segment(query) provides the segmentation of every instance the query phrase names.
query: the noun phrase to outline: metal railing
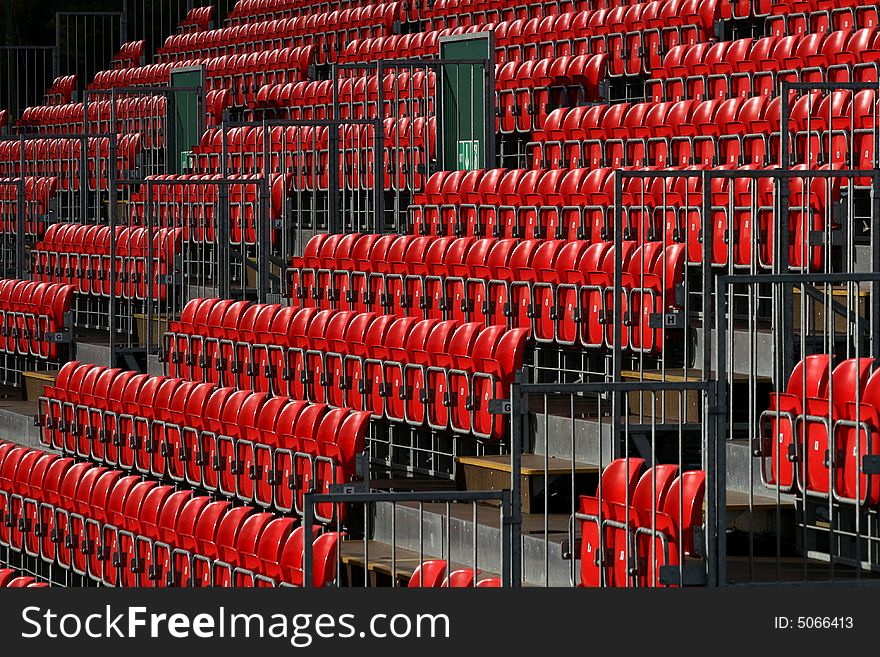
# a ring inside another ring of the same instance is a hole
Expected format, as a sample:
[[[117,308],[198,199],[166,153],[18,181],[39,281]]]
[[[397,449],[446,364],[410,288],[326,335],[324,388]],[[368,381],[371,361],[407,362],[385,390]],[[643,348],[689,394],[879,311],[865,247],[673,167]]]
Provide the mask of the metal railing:
[[[305,493],[303,527],[314,528],[316,513],[328,517],[327,508],[346,507],[349,512],[343,513],[337,508],[334,514],[337,520],[335,531],[345,533],[345,540],[339,541],[335,554],[323,555],[324,562],[318,563],[312,541],[304,540],[303,581],[306,588],[312,587],[316,565],[336,573],[337,585],[343,576],[344,567],[354,564],[363,571],[362,586],[376,586],[375,575],[381,571],[393,587],[410,578],[416,569],[427,561],[444,561],[447,575],[460,569],[473,573],[471,587],[488,576],[499,577],[501,586],[519,586],[511,559],[519,539],[509,491],[367,492],[349,491],[325,494]],[[358,586],[350,567],[345,571],[344,584]]]

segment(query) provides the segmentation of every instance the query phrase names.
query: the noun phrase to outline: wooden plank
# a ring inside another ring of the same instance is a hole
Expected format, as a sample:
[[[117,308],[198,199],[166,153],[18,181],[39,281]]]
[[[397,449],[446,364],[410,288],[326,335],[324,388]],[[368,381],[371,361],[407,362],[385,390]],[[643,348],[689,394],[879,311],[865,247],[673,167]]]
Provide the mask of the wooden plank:
[[[369,572],[395,577],[403,583],[407,582],[421,562],[418,552],[400,548],[396,549],[396,559],[392,562],[392,546],[388,544],[374,541],[368,541],[368,555],[369,563],[365,565]],[[344,565],[364,568],[365,564],[363,541],[356,540],[352,541],[343,541],[341,545],[341,561]],[[462,568],[470,568],[472,565],[452,562],[449,569],[451,571]],[[480,568],[480,579],[498,576],[497,574]],[[438,557],[424,553],[424,561],[438,559]],[[396,571],[392,568],[392,564],[396,565]]]
[[[456,459],[462,465],[510,473],[512,469],[510,455],[498,456],[463,456]],[[521,460],[521,475],[526,476],[543,476],[545,472],[545,456],[535,454],[523,454]],[[572,461],[555,457],[547,457],[547,473],[551,475],[559,475],[571,473],[572,469]],[[599,473],[599,468],[592,464],[574,462],[574,473],[579,474]]]
[[[726,506],[728,510],[748,511],[750,507],[748,493],[728,490],[726,496]],[[772,509],[777,506],[777,500],[773,497],[758,495],[752,495],[752,508],[761,510]],[[779,501],[780,507],[789,507],[793,506],[793,502],[783,497]]]
[[[696,383],[702,381],[703,375],[703,371],[700,369],[669,368],[663,371],[659,370],[646,370],[642,371],[628,370],[621,371],[621,378],[631,381],[661,381],[681,383],[687,382]],[[748,375],[741,373],[734,375],[733,380],[748,381],[749,379]],[[758,380],[765,380],[770,381],[769,377],[757,377]]]
[[[21,373],[24,378],[34,379],[54,383],[58,375],[60,370],[50,370],[48,371],[25,371]]]

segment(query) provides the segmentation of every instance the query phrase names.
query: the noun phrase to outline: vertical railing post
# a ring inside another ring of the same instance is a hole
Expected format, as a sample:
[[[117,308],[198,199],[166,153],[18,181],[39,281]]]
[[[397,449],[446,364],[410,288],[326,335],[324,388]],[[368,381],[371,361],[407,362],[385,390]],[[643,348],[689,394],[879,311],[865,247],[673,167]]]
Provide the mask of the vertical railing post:
[[[217,220],[216,240],[217,244],[217,266],[214,274],[217,293],[220,298],[230,298],[231,280],[231,270],[230,235],[229,190],[227,181],[225,178],[218,183],[218,206],[215,213]],[[244,267],[244,260],[242,256],[242,264]],[[242,275],[246,274],[243,270]]]
[[[510,526],[511,557],[510,570],[510,586],[517,588],[521,586],[522,580],[522,559],[521,528],[522,524],[521,461],[523,449],[523,436],[528,418],[528,397],[522,393],[522,385],[529,383],[528,371],[524,369],[516,372],[514,384],[511,388],[510,424],[511,428],[511,501]]]
[[[26,194],[26,179],[22,172],[18,179],[17,202],[16,233],[15,278],[20,280],[24,278],[25,240],[25,216],[27,205],[25,196]]]
[[[269,208],[271,202],[268,177],[264,174],[260,181],[259,208],[255,216],[257,223],[257,303],[265,303],[268,289],[270,258],[271,252],[269,222],[271,220]],[[265,167],[268,159],[263,161]],[[269,140],[264,139],[264,143]]]
[[[880,272],[880,169],[873,169],[872,184],[870,232],[870,259],[872,272]],[[880,281],[872,281],[871,286],[871,299],[875,301],[870,304],[870,355],[874,358],[880,358],[880,309],[877,301],[880,297]],[[876,126],[874,131],[880,136],[880,126]]]
[[[303,550],[302,579],[304,588],[312,588],[313,578],[312,572],[313,566],[313,533],[312,529],[314,522],[313,493],[305,492],[303,498],[303,522],[302,526],[303,536]]]
[[[620,296],[622,292],[622,251],[623,219],[622,197],[624,171],[618,170],[614,174],[614,233],[613,237],[614,261],[613,292],[613,373],[612,382],[617,383],[622,380],[622,345],[623,317]],[[617,458],[620,454],[620,438],[622,433],[621,418],[623,407],[621,396],[615,390],[612,394],[612,458]]]
[[[340,188],[339,171],[339,123],[333,122],[328,127],[328,233],[337,234],[342,232],[343,224],[339,215]]]
[[[716,518],[716,526],[712,528],[717,534],[716,553],[708,555],[715,558],[716,585],[724,587],[726,583],[726,523],[727,519],[726,508],[726,456],[728,425],[727,332],[727,306],[726,301],[730,288],[727,276],[720,276],[717,281],[717,291],[715,299],[716,374],[716,439],[718,443],[716,457],[716,489],[725,496],[723,503],[716,500],[719,508]]]

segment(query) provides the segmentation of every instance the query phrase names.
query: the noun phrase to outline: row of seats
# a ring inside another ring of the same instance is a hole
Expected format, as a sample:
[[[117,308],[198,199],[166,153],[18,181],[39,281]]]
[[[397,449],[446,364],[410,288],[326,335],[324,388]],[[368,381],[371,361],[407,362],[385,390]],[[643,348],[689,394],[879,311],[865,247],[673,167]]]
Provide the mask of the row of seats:
[[[156,302],[166,300],[172,281],[171,275],[177,268],[176,258],[180,255],[183,230],[161,228],[150,231],[146,228],[116,228],[115,259],[111,259],[111,231],[109,226],[73,224],[53,224],[31,251],[31,264],[33,280],[49,283],[60,283],[73,286],[77,293],[107,298],[112,294],[118,299],[135,299]],[[147,263],[152,259],[152,272]]]
[[[677,46],[667,51],[661,65],[651,71],[651,79],[646,82],[646,95],[655,102],[697,99],[745,97],[779,94],[781,82],[877,82],[880,57],[880,28],[845,30],[799,36],[772,36],[754,39],[749,38],[711,43],[707,42]]]
[[[379,4],[381,0],[312,0],[238,0],[227,16],[227,25],[239,25],[248,23],[275,20],[316,13],[322,14],[375,4]]]
[[[81,189],[81,176],[85,175],[87,191],[105,190],[109,187],[110,155],[110,137],[67,138],[55,137],[42,137],[29,139],[0,141],[0,177],[12,178],[22,176],[57,177],[59,192],[76,191]],[[121,134],[116,141],[116,174],[118,178],[126,178],[137,169],[142,147],[141,134]],[[87,168],[84,172],[81,167],[84,163]]]
[[[243,106],[253,99],[258,88],[266,84],[295,82],[309,77],[310,68],[314,62],[314,49],[309,46],[301,48],[284,48],[264,51],[256,53],[189,60],[173,63],[159,63],[136,68],[99,71],[89,85],[89,89],[106,90],[118,87],[167,86],[172,69],[194,66],[205,66],[205,88],[207,92],[215,92],[226,89],[233,92],[236,104]]]
[[[388,313],[420,320],[474,322],[482,326],[503,325],[526,330],[536,341],[592,348],[610,347],[616,342],[613,323],[615,250],[613,243],[576,241],[414,237],[347,234],[343,236],[318,235],[307,244],[304,257],[295,259],[289,274],[291,297],[301,306],[330,310]],[[643,352],[661,351],[665,342],[662,318],[674,313],[681,305],[679,290],[684,281],[685,253],[684,245],[667,246],[656,242],[640,247],[634,242],[623,242],[620,258],[623,275],[620,297],[623,322],[621,337],[623,347]]]
[[[82,103],[29,107],[24,110],[18,125],[31,131],[38,130],[49,134],[54,133],[81,134],[85,132],[122,135],[132,133],[141,133],[143,140],[143,148],[163,148],[166,125],[166,98],[163,94],[155,96],[138,96],[118,98],[114,102],[110,100],[90,101],[87,110]],[[87,114],[88,126],[84,123]]]
[[[0,352],[35,357],[41,359],[58,360],[58,334],[68,329],[68,318],[72,305],[74,288],[68,285],[9,279],[1,279],[0,284]]]
[[[36,578],[29,576],[21,576],[14,569],[8,568],[0,568],[0,588],[34,588],[49,587],[48,583],[36,580]]]
[[[780,163],[781,97],[757,96],[724,100],[630,103],[585,106],[557,110],[549,115],[541,131],[534,133],[530,144],[533,167],[544,168],[682,166],[693,164],[741,166],[746,164],[765,166]],[[826,163],[856,169],[870,169],[875,167],[873,136],[877,112],[877,90],[867,89],[855,93],[845,89],[825,94],[818,90],[790,100],[786,127],[790,164],[804,163],[815,169]]]
[[[24,178],[0,178],[0,232],[7,234],[23,233],[30,237],[39,237],[44,233],[51,214],[55,211],[55,207],[58,190],[58,179],[54,177],[28,177]],[[18,224],[19,212],[19,202],[22,198],[24,202],[24,211],[21,229]]]
[[[290,187],[293,177],[289,175],[271,174],[266,184],[267,197],[263,198],[263,176],[232,174],[224,177],[220,174],[159,174],[146,177],[147,182],[139,186],[130,196],[128,222],[131,227],[173,228],[182,230],[181,239],[187,242],[214,244],[218,242],[221,216],[220,209],[225,213],[230,244],[253,245],[257,243],[259,220],[264,210],[269,224],[267,228],[270,239],[274,241],[282,219],[286,192]]]
[[[111,469],[2,441],[0,455],[0,546],[113,587],[220,586],[302,586],[303,545],[307,532],[295,520],[199,495]],[[313,584],[320,587],[335,581],[338,532],[316,534],[313,544]]]
[[[615,223],[615,171],[609,167],[596,169],[500,169],[437,172],[427,180],[424,190],[415,196],[409,209],[411,233],[421,236],[495,237],[576,239],[597,242],[613,239]],[[645,167],[634,170],[648,176],[624,179],[621,199],[623,239],[642,243],[650,241],[687,245],[687,263],[697,265],[703,262],[704,227],[711,226],[713,236],[711,261],[713,265],[743,267],[772,265],[774,236],[778,230],[774,205],[779,186],[772,179],[712,178],[709,209],[703,208],[702,178],[698,175],[673,175],[678,167],[664,169]],[[810,239],[810,231],[835,230],[831,209],[840,199],[840,180],[816,177],[789,178],[790,265],[794,268],[819,268],[824,247]],[[682,168],[687,171],[718,171],[734,168],[725,166],[712,169],[700,164]],[[741,167],[743,172],[766,170],[752,165]]]
[[[501,580],[497,577],[486,577],[480,578],[480,571],[476,569],[469,569],[465,568],[453,570],[447,573],[448,564],[447,560],[429,560],[419,564],[408,581],[408,588],[469,588],[474,586],[482,588],[496,588],[501,587]]]
[[[109,64],[110,68],[115,69],[131,68],[143,65],[144,56],[144,52],[146,44],[145,40],[137,40],[123,43],[116,55],[111,60]]]
[[[165,336],[166,374],[202,381],[219,381],[226,385],[346,408],[370,411],[374,417],[489,439],[502,438],[506,418],[491,413],[490,401],[506,397],[516,371],[522,367],[528,330],[496,326],[385,315],[256,304],[213,299],[194,299],[185,305],[179,321],[172,324]]]
[[[77,89],[77,75],[67,75],[55,78],[52,83],[47,89],[42,102],[47,105],[58,104],[65,104],[70,102],[74,91]]]
[[[334,61],[334,52],[354,40],[392,34],[401,17],[403,3],[391,2],[386,4],[365,5],[325,14],[313,14],[285,19],[249,23],[205,31],[176,34],[168,37],[164,45],[157,50],[157,61],[161,63],[233,55],[248,54],[290,46],[295,47],[313,47],[316,52],[316,63],[321,64]]]
[[[495,77],[497,98],[497,128],[503,134],[522,132],[530,133],[544,124],[550,112],[559,107],[573,106],[600,100],[603,94],[601,86],[606,77],[610,59],[604,55],[585,55],[507,63],[497,68]]]
[[[63,366],[54,384],[40,397],[41,442],[63,453],[140,474],[169,479],[280,512],[303,515],[303,493],[311,492],[328,493],[330,485],[350,482],[356,474],[356,457],[363,451],[370,413],[340,409],[260,393],[160,376],[143,375],[72,361]],[[314,516],[326,524],[336,520],[334,505],[318,504]]]
[[[278,110],[285,110],[288,117],[295,120],[317,120],[330,118],[347,119],[368,119],[398,117],[429,117],[434,115],[434,99],[436,92],[436,73],[432,70],[417,69],[410,71],[409,67],[399,67],[383,77],[381,88],[383,107],[379,108],[379,81],[377,75],[365,75],[355,78],[340,78],[337,85],[336,98],[339,110],[334,116],[334,80],[313,80],[281,85],[266,85],[258,90],[255,101],[249,106],[256,110],[271,108]]]
[[[206,131],[198,145],[193,148],[193,170],[204,176],[223,170],[240,175],[252,175],[257,172],[269,171],[272,177],[280,177],[281,172],[288,172],[284,178],[290,192],[307,192],[328,191],[330,187],[331,128],[327,126],[246,126],[224,130],[220,128]],[[383,185],[386,190],[414,190],[422,187],[429,171],[437,158],[436,132],[436,118],[404,118],[387,118],[383,122]],[[374,185],[376,128],[366,125],[343,125],[337,129],[337,182],[339,189],[371,191]]]
[[[631,457],[614,460],[605,467],[595,495],[581,495],[574,519],[581,532],[579,587],[655,587],[671,584],[661,581],[662,566],[677,566],[684,569],[684,557],[698,555],[700,546],[695,541],[694,530],[702,525],[705,488],[705,472],[701,470],[681,471],[675,464],[658,464],[642,472],[646,462],[641,458]]]
[[[877,26],[880,15],[880,6],[875,1],[855,0],[839,0],[832,4],[814,0],[787,0],[774,5],[766,21],[766,28],[772,35],[790,35],[808,33],[820,33],[838,29],[856,29]]]
[[[761,475],[765,485],[785,493],[801,492],[811,497],[827,499],[830,495],[838,503],[873,505],[880,502],[880,478],[868,466],[869,458],[880,454],[880,374],[875,360],[868,358],[848,358],[833,367],[832,355],[816,354],[806,357],[796,365],[788,380],[784,391],[771,393],[767,410],[760,417],[761,438],[758,451],[761,456]]]
[[[611,10],[622,15],[617,22],[609,22],[607,11],[566,13],[539,21],[517,20],[498,23],[478,23],[410,34],[383,36],[352,41],[336,56],[339,63],[360,63],[386,59],[437,58],[437,42],[442,36],[493,31],[496,38],[496,64],[521,62],[530,59],[585,55],[607,55],[609,77],[640,76],[660,66],[665,52],[678,45],[704,42],[714,35],[714,21],[719,20],[727,5],[716,0],[653,0]]]
[[[546,16],[563,15],[584,9],[588,2],[569,0],[558,2],[542,2],[523,0],[483,0],[476,2],[465,0],[438,0],[431,3],[425,3],[413,17],[421,20],[427,29],[441,29],[478,24],[494,23],[499,21],[540,19]]]
[[[607,54],[609,58],[609,73],[611,77],[644,75],[662,60],[663,53],[679,44],[690,44],[703,42],[715,37],[715,22],[723,19],[730,11],[728,3],[714,0],[653,0],[646,3],[636,3],[609,9],[558,14],[540,19],[520,20],[498,24],[495,30],[498,61],[525,60],[536,57],[556,57],[589,54]]]
[[[186,32],[201,31],[210,29],[214,19],[216,7],[215,5],[207,5],[200,7],[194,7],[188,11],[182,20],[178,23],[177,32]]]

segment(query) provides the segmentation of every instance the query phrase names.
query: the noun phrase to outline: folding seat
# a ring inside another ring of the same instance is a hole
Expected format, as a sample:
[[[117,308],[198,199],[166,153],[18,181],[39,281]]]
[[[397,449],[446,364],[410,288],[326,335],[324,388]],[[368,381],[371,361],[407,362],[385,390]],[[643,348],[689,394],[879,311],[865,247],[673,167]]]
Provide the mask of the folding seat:
[[[51,519],[49,525],[48,541],[52,543],[51,557],[62,568],[68,571],[71,567],[72,557],[72,551],[79,537],[72,534],[70,515],[74,508],[76,492],[81,480],[92,467],[89,463],[77,463],[66,468],[57,483],[52,483],[53,489],[49,502],[54,508],[50,508]],[[10,459],[15,457],[15,449],[8,454],[3,464],[3,472],[8,471]],[[8,541],[1,530],[0,537],[4,543]],[[48,552],[44,540],[44,555]]]
[[[555,287],[559,281],[556,274],[556,261],[560,253],[567,243],[561,240],[549,240],[541,243],[534,253],[527,267],[522,267],[513,271],[514,278],[509,287],[511,304],[516,306],[516,326],[528,328],[531,335],[541,335],[552,340],[554,330],[551,312]]]
[[[247,301],[239,301],[229,305],[223,314],[219,327],[208,327],[212,337],[204,339],[203,348],[211,373],[207,375],[207,380],[223,385],[236,385],[238,371],[239,341],[247,341],[247,330],[251,325],[247,322],[246,317],[251,308],[251,303]]]
[[[480,575],[480,570],[470,569],[458,569],[451,572],[442,582],[441,588],[469,588],[474,587],[476,578]]]
[[[475,343],[468,374],[471,380],[471,398],[462,400],[460,395],[462,388],[459,383],[458,405],[453,415],[453,422],[464,432],[472,431],[474,435],[486,439],[498,439],[502,437],[505,419],[490,412],[489,405],[494,400],[503,399],[507,396],[515,374],[522,366],[525,352],[525,343],[529,336],[529,330],[524,328],[508,330],[498,333],[489,327],[482,330]],[[450,389],[457,380],[450,375]],[[461,365],[463,360],[459,357],[456,362]]]
[[[303,511],[303,494],[313,489],[315,478],[315,454],[307,451],[305,442],[312,441],[317,434],[319,426],[330,409],[325,405],[295,403],[284,408],[279,416],[276,425],[277,446],[273,454],[273,480],[275,484],[275,507],[285,512],[292,511],[301,516]]]
[[[327,532],[320,535],[313,541],[312,556],[312,586],[318,588],[332,584],[336,579],[338,554],[340,534],[336,532]],[[303,576],[302,567],[297,568],[296,564],[297,558],[301,564],[304,556],[301,551],[293,553],[297,543],[294,539],[295,531],[288,540],[282,553],[282,573],[284,582],[296,586],[302,585]],[[300,543],[304,538],[301,534],[299,539]]]
[[[204,585],[226,587],[244,584],[236,581],[236,575],[245,575],[237,572],[243,564],[237,548],[238,541],[248,521],[256,515],[257,527],[251,527],[258,535],[262,528],[258,525],[265,526],[273,516],[267,513],[254,514],[251,507],[245,506],[230,509],[224,514],[216,527],[216,531],[213,540],[204,542],[203,546],[208,549],[203,553],[210,561],[205,564],[205,573],[211,580],[203,580]]]
[[[826,497],[832,492],[831,485],[832,477],[836,480],[843,466],[841,462],[845,457],[837,451],[832,432],[834,423],[844,415],[847,404],[860,397],[875,365],[874,358],[851,358],[843,361],[834,368],[829,379],[828,394],[820,398],[806,398],[803,408],[803,415],[800,419],[803,424],[803,443],[799,445],[801,457],[801,467],[797,470],[799,487],[808,495]]]
[[[108,481],[104,480],[99,487],[99,483],[109,471],[101,467],[89,467],[79,476],[69,482],[66,477],[58,493],[62,506],[67,512],[67,535],[58,553],[59,561],[63,567],[68,567],[81,576],[89,572],[88,546],[84,541],[94,534],[88,529],[88,523],[93,515],[92,499],[97,489],[106,493]],[[109,482],[115,482],[115,478],[110,478]]]
[[[186,476],[187,482],[213,492],[218,490],[219,481],[216,444],[219,436],[224,433],[224,415],[227,405],[231,405],[241,399],[241,395],[233,396],[237,390],[227,387],[221,387],[213,389],[205,399],[202,414],[198,416],[188,411],[191,419],[187,426],[192,428],[184,433],[184,442],[188,452],[195,455],[195,464],[198,468],[189,468]],[[191,394],[187,405],[202,403],[201,397]]]
[[[272,450],[276,444],[275,427],[279,414],[290,401],[283,397],[268,398],[265,394],[257,393],[251,395],[242,403],[238,418],[239,438],[234,444],[235,450],[233,456],[237,473],[235,495],[244,502],[254,502],[265,507],[271,506],[273,501],[272,488],[267,485],[267,478],[272,469]],[[230,463],[230,474],[233,467]]]
[[[78,361],[70,361],[61,368],[53,386],[44,388],[44,393],[39,402],[39,412],[44,429],[42,442],[55,449],[74,453],[75,446],[71,438],[68,443],[68,429],[73,420],[71,410],[68,405],[70,391],[79,392],[80,383],[88,368]]]
[[[305,372],[305,367],[303,346],[311,323],[320,312],[317,308],[305,308],[297,311],[285,309],[275,306],[267,306],[260,312],[255,325],[255,338],[249,343],[257,345],[251,349],[250,361],[253,374],[256,378],[253,388],[257,391],[269,391],[273,394],[279,394],[301,399],[304,393],[306,382],[302,378]],[[264,349],[261,345],[267,345]]]
[[[172,486],[152,486],[145,495],[135,515],[128,515],[133,511],[132,502],[140,492],[135,493],[135,488],[127,499],[125,515],[125,530],[119,532],[120,552],[124,554],[128,567],[120,574],[122,582],[128,587],[140,587],[156,581],[148,575],[154,571],[154,544],[160,539],[159,526],[159,519],[166,503],[174,492]]]
[[[467,238],[455,240],[454,245],[448,249],[439,263],[429,263],[427,270],[428,276],[423,280],[426,291],[431,293],[431,303],[437,300],[448,318],[466,321],[475,312],[473,298],[469,293],[474,293],[474,287],[467,285],[476,271],[488,272],[485,268],[489,254],[498,241],[494,238],[479,239]]]
[[[217,537],[222,560],[231,568],[227,568],[221,563],[215,563],[215,582],[219,571],[224,580],[231,573],[228,585],[237,586],[256,586],[267,581],[262,573],[265,569],[265,561],[258,553],[264,542],[274,541],[276,554],[280,552],[281,542],[286,539],[296,520],[276,517],[269,513],[253,513],[241,524],[233,546],[230,542],[232,532],[222,527],[224,536]],[[266,544],[267,551],[271,555],[271,548]]]
[[[877,95],[873,89],[864,89],[857,92],[853,97],[851,105],[852,115],[854,119],[853,123],[852,142],[849,149],[852,154],[851,166],[858,169],[869,169],[877,167],[877,159],[874,144],[871,136],[874,132],[878,123],[877,102]],[[856,184],[862,185],[868,181],[857,180]]]
[[[410,236],[374,235],[360,240],[350,255],[350,259],[342,259],[336,262],[341,270],[341,276],[336,276],[340,286],[337,291],[338,303],[341,308],[353,310],[357,312],[366,312],[372,304],[372,299],[381,296],[382,271],[388,264],[392,265],[402,262],[402,251],[394,252],[395,244],[399,250],[416,239]]]
[[[867,456],[878,454],[878,416],[880,385],[880,376],[875,372],[867,381],[863,393],[847,399],[848,390],[836,391],[833,403],[840,419],[836,421],[833,428],[834,442],[833,448],[834,460],[834,496],[837,501],[852,504],[875,504],[880,498],[880,484],[877,477],[866,472],[861,465]]]
[[[176,555],[175,571],[180,568],[179,575],[175,572],[175,585],[191,587],[211,586],[213,560],[217,557],[214,542],[219,525],[227,514],[232,512],[230,503],[226,501],[211,502],[209,498],[194,498],[183,507],[178,523],[178,541],[181,552]],[[204,499],[207,503],[191,510],[198,500]],[[241,511],[238,511],[233,518],[240,517]]]
[[[21,529],[21,520],[23,516],[23,501],[30,489],[29,484],[32,471],[41,454],[40,450],[27,450],[23,453],[12,450],[12,454],[5,459],[0,469],[0,490],[4,491],[3,498],[2,528],[0,528],[0,542],[15,552],[22,552],[24,539]]]
[[[196,496],[190,491],[179,491],[169,496],[158,518],[157,529],[159,540],[155,542],[154,566],[151,578],[161,587],[172,586],[186,586],[189,582],[189,575],[192,570],[192,555],[195,549],[194,530],[195,523],[212,499],[206,496]]]
[[[104,412],[104,428],[106,441],[104,449],[104,461],[109,465],[133,468],[134,456],[131,446],[138,409],[137,399],[141,389],[151,376],[144,374],[137,374],[130,372],[121,372],[109,387],[107,407]]]
[[[466,399],[459,399],[458,390],[453,390],[450,380],[450,369],[454,367],[454,357],[471,354],[481,327],[476,323],[459,324],[455,322],[456,326],[446,338],[445,332],[435,336],[436,326],[426,342],[427,361],[426,376],[427,387],[433,394],[427,400],[427,420],[429,427],[435,430],[446,430],[454,427],[452,420],[458,403],[467,403]],[[441,338],[446,348],[438,349],[432,348]]]
[[[41,538],[44,513],[41,507],[45,493],[46,478],[50,468],[62,457],[52,454],[44,454],[38,458],[31,468],[22,496],[20,516],[18,523],[18,529],[22,535],[21,547],[23,552],[30,557],[41,557]],[[0,452],[0,462],[4,458],[2,450]]]
[[[531,319],[528,315],[530,299],[528,286],[517,282],[522,280],[520,276],[529,271],[536,253],[543,243],[538,240],[522,240],[511,250],[505,267],[495,267],[493,277],[486,286],[485,297],[491,305],[488,309],[497,324],[506,324],[511,327],[531,325]]]
[[[201,367],[195,369],[201,357],[202,347],[201,331],[206,327],[208,316],[212,310],[215,303],[215,299],[192,299],[184,307],[179,321],[170,323],[169,328],[164,337],[167,368],[168,374],[172,376],[180,376],[187,379],[201,379],[202,375]]]
[[[8,568],[2,568],[0,571],[0,588],[7,588],[11,582],[15,579],[15,570]]]
[[[578,511],[581,533],[580,572],[580,586],[590,587],[616,585],[615,574],[613,553],[615,529],[608,525],[608,521],[616,522],[626,515],[626,504],[631,503],[645,459],[630,457],[615,459],[603,469],[595,496],[580,495]]]
[[[448,314],[450,303],[447,297],[446,277],[452,266],[463,266],[469,250],[477,239],[473,237],[465,238],[447,237],[433,240],[424,255],[424,268],[412,265],[409,270],[422,276],[421,282],[422,294],[415,293],[427,311],[426,316],[445,319]],[[402,290],[398,290],[399,279],[386,277],[386,296],[389,301],[400,297]]]
[[[205,477],[205,470],[210,469],[211,464],[208,460],[203,433],[208,427],[207,412],[208,402],[218,389],[211,384],[203,383],[188,388],[188,394],[176,396],[171,410],[174,423],[166,433],[171,448],[177,448],[180,463],[180,472],[170,471],[171,478],[177,481],[183,481],[200,487]],[[214,400],[216,405],[220,405],[220,397]]]
[[[558,281],[554,286],[544,284],[537,288],[542,295],[552,295],[552,304],[548,311],[548,319],[553,320],[553,336],[549,335],[545,324],[540,322],[535,333],[535,339],[540,342],[556,341],[561,344],[572,345],[579,341],[580,333],[580,324],[584,315],[580,306],[580,290],[587,283],[583,272],[599,271],[600,265],[612,244],[608,242],[600,242],[593,244],[582,241],[567,243],[559,252],[555,264]]]
[[[384,398],[382,394],[384,387],[384,367],[379,355],[383,355],[389,332],[397,318],[390,315],[374,316],[370,315],[359,321],[356,317],[350,325],[352,332],[346,331],[347,347],[344,352],[348,357],[343,362],[345,368],[345,377],[347,385],[347,406],[356,410],[370,410],[376,418],[384,416]],[[334,373],[341,369],[337,363],[330,367]],[[338,353],[343,353],[341,348]]]
[[[33,577],[27,576],[20,576],[13,579],[6,585],[6,588],[28,588],[32,587],[37,584],[37,580]]]
[[[313,401],[326,395],[324,355],[326,346],[325,336],[332,321],[339,311],[323,310],[315,314],[309,321],[304,330],[289,334],[291,345],[289,351],[289,364],[291,377],[288,383],[293,398]],[[353,319],[354,313],[342,312],[343,322]],[[345,330],[341,326],[334,331],[334,335],[341,335]],[[325,388],[320,394],[316,392],[319,388]]]
[[[663,61],[663,65],[671,79],[665,79],[664,100],[671,101],[678,101],[687,98],[702,100],[708,96],[709,88],[708,76],[715,74],[719,66],[724,60],[724,55],[732,42],[719,42],[714,44],[706,43],[700,43],[690,46],[676,46],[668,52]],[[670,61],[669,56],[673,54],[674,49],[681,55],[679,62]]]
[[[628,274],[631,278],[624,281],[624,286],[629,287],[629,298],[627,302],[628,318],[624,323],[628,325],[629,337],[628,341],[630,348],[636,351],[651,352],[663,350],[665,330],[662,328],[667,314],[680,306],[678,290],[684,279],[685,255],[685,246],[681,244],[674,244],[664,248],[659,242],[641,247],[645,257],[640,259],[637,252],[633,256]],[[647,251],[652,248],[658,253],[649,271]],[[635,269],[631,264],[638,264]]]
[[[282,582],[301,582],[302,571],[304,530],[303,526],[298,526],[286,532],[282,531],[283,537],[278,545],[271,542],[266,546],[262,540],[260,546],[260,552],[263,557],[266,569],[264,572],[278,584]],[[313,540],[317,537],[320,530],[317,526],[313,526],[310,532]],[[271,555],[267,560],[266,555]]]
[[[639,586],[660,586],[660,569],[665,565],[677,566],[684,563],[684,556],[695,555],[694,529],[702,524],[703,504],[705,489],[705,472],[701,470],[684,472],[673,480],[666,497],[662,513],[644,515],[637,531],[638,574],[637,579]]]
[[[586,283],[581,289],[579,317],[575,320],[581,324],[581,343],[587,347],[602,347],[606,345],[613,346],[609,339],[613,339],[614,329],[613,323],[614,281],[615,263],[620,262],[623,270],[626,271],[637,247],[635,242],[624,241],[619,257],[613,247],[604,252],[602,260],[598,262],[599,268],[594,271],[584,271],[583,264],[581,268]],[[621,333],[622,341],[627,342],[628,336],[625,330]],[[620,345],[625,348],[626,344]]]
[[[302,494],[310,490],[320,494],[329,493],[331,485],[348,483],[355,475],[355,456],[364,451],[364,441],[371,414],[366,411],[351,413],[346,409],[334,409],[323,413],[321,409],[314,411],[314,422],[312,409],[307,408],[300,415],[294,430],[297,436],[298,452],[294,457],[297,482],[296,493],[296,508],[304,509]],[[321,524],[332,525],[339,519],[344,520],[345,506],[332,503],[319,503],[314,506],[314,519]],[[303,422],[309,423],[303,428]]]
[[[256,503],[264,507],[273,507],[291,511],[293,507],[292,496],[288,494],[283,498],[280,492],[290,481],[283,476],[283,472],[279,467],[280,462],[276,457],[276,448],[287,449],[294,446],[287,442],[299,415],[307,406],[306,402],[294,401],[281,397],[276,397],[269,400],[264,406],[259,419],[255,437],[250,443],[254,471],[253,496]],[[287,463],[292,464],[293,460],[292,456]]]
[[[109,567],[105,560],[102,581],[106,586],[131,586],[135,580],[132,576],[132,555],[134,551],[134,540],[137,530],[137,522],[148,494],[159,485],[154,481],[138,481],[137,477],[126,477],[119,480],[110,495],[107,510],[107,521],[103,529],[103,545],[109,556]],[[172,488],[166,487],[170,495]]]
[[[670,122],[667,118],[673,107],[672,103],[665,102],[655,104],[649,107],[642,117],[640,123],[631,126],[621,145],[622,157],[630,166],[643,166],[650,163],[662,167],[671,148],[669,140],[671,131],[667,129]],[[627,115],[627,123],[630,119],[630,116],[635,108],[648,105],[640,104],[633,107]]]
[[[356,457],[364,452],[365,440],[371,418],[368,412],[349,412],[344,409],[336,409],[340,411],[341,422],[328,423],[328,416],[325,416],[315,437],[318,449],[315,466],[317,479],[320,483],[319,491],[330,492],[330,485],[347,483],[356,476]],[[316,517],[332,518],[325,505],[318,505]]]
[[[633,492],[630,502],[631,508],[651,513],[663,509],[673,481],[680,471],[678,465],[672,464],[658,464],[644,471]]]
[[[502,583],[500,578],[494,577],[489,578],[485,578],[480,580],[475,584],[479,588],[498,588],[502,587]]]

